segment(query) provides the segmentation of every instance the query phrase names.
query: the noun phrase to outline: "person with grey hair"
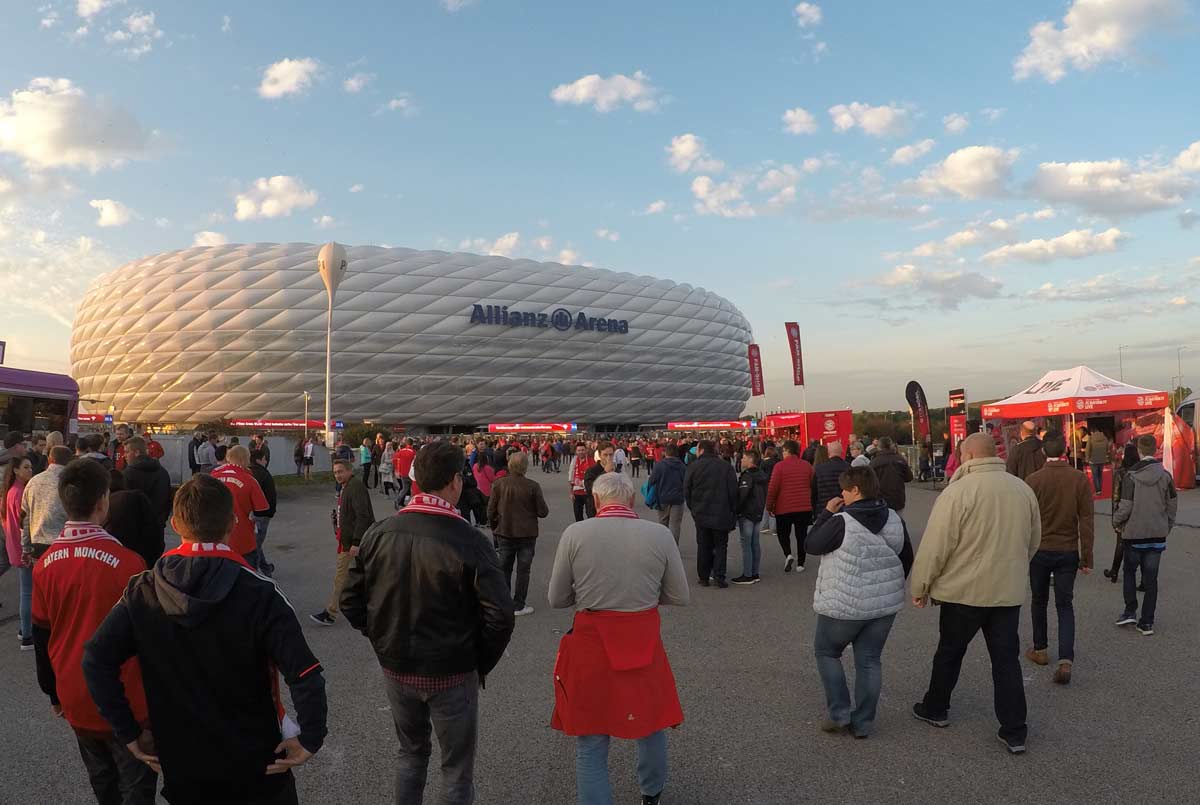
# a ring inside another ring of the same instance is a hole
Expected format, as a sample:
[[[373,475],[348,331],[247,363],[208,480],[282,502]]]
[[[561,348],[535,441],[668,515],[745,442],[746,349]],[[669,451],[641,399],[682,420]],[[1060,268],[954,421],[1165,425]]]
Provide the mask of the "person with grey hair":
[[[513,598],[515,615],[522,616],[532,614],[535,609],[526,603],[531,569],[538,533],[538,519],[547,518],[549,511],[541,487],[537,482],[527,477],[530,455],[520,450],[509,455],[507,462],[508,474],[494,481],[487,505],[487,521],[496,540],[501,567]],[[514,563],[516,571],[515,585],[513,581]]]
[[[865,453],[863,445],[861,441],[852,441],[850,445],[850,454],[851,456],[850,467],[870,467],[870,460]]]
[[[657,805],[667,780],[667,730],[683,722],[683,714],[660,633],[659,605],[686,605],[689,600],[688,583],[679,550],[668,526],[640,519],[633,509],[635,486],[626,474],[604,473],[593,484],[597,516],[568,526],[558,545],[547,598],[552,608],[576,607],[573,629],[562,637],[554,670],[555,708],[551,727],[576,738],[576,770],[578,802],[612,803],[613,795],[608,773],[608,751],[612,736],[637,741],[638,779],[643,805]]]

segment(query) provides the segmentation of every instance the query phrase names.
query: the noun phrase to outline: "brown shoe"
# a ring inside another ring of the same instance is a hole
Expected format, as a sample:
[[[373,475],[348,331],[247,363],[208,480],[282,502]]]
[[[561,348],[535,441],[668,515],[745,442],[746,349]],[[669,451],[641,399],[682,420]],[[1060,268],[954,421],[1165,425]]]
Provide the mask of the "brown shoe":
[[[1026,659],[1035,664],[1042,666],[1048,665],[1048,653],[1047,649],[1040,649],[1030,648],[1025,654]]]
[[[821,731],[832,734],[836,734],[848,732],[851,727],[847,724],[839,724],[829,719],[825,719],[821,722],[820,727]]]
[[[1062,685],[1069,684],[1071,679],[1072,663],[1071,661],[1064,660],[1059,662],[1058,666],[1054,674],[1053,679],[1054,683]]]

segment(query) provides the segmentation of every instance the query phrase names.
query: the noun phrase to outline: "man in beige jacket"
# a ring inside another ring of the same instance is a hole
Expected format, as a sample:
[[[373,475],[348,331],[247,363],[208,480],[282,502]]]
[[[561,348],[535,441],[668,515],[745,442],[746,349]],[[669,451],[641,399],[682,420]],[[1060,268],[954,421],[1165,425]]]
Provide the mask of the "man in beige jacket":
[[[914,605],[923,609],[930,600],[941,605],[939,645],[935,654],[929,687],[923,701],[912,706],[915,718],[939,727],[947,727],[950,698],[958,679],[964,654],[978,631],[983,631],[992,665],[996,716],[1000,723],[999,738],[1014,755],[1024,752],[1027,732],[1025,695],[1019,657],[1019,611],[1029,589],[1029,563],[1041,544],[1041,520],[1037,498],[1025,482],[1007,473],[1004,460],[996,457],[995,442],[986,434],[974,434],[962,442],[963,466],[936,502],[923,535],[910,579]]]

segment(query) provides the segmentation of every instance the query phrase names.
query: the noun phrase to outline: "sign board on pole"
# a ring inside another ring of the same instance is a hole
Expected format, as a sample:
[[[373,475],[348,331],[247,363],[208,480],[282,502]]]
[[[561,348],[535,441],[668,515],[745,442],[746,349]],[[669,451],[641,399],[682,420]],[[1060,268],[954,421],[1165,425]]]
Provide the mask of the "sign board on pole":
[[[752,396],[761,396],[765,394],[760,349],[757,344],[750,344],[748,347],[748,357],[752,391]]]
[[[793,380],[795,386],[804,386],[804,373],[800,333],[798,323],[788,321],[785,325],[793,367]]]
[[[575,433],[578,429],[577,423],[490,423],[487,430],[491,433]]]
[[[912,413],[914,425],[914,434],[917,438],[917,444],[924,444],[930,437],[931,431],[927,398],[920,384],[914,380],[907,385],[905,395]]]
[[[967,411],[967,399],[965,389],[960,388],[949,390],[949,402],[950,415],[966,415]]]

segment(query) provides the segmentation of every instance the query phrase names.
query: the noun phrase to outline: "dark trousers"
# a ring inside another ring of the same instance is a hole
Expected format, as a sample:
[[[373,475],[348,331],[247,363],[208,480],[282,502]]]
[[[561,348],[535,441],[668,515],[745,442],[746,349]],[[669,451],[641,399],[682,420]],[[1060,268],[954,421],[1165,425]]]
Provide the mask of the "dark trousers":
[[[1137,569],[1141,571],[1144,590],[1141,613],[1138,622],[1144,625],[1154,625],[1158,592],[1158,577],[1162,551],[1146,549],[1138,549],[1126,543],[1125,547],[1123,588],[1126,613],[1138,614],[1137,586]]]
[[[1091,470],[1093,487],[1096,494],[1100,494],[1103,489],[1103,471],[1106,464],[1102,463],[1091,463]]]
[[[587,503],[589,499],[587,495],[572,495],[572,499],[575,521],[578,522],[587,518]]]
[[[1074,660],[1075,619],[1073,605],[1073,593],[1080,561],[1078,552],[1038,551],[1031,561],[1029,573],[1032,593],[1031,608],[1033,639],[1033,648],[1044,651],[1048,645],[1048,629],[1047,616],[1050,588],[1052,582],[1058,622],[1058,660]]]
[[[478,736],[478,675],[471,673],[463,684],[438,692],[426,692],[399,683],[385,675],[385,688],[399,741],[395,783],[395,803],[422,803],[432,747],[431,733],[436,732],[441,755],[442,795],[440,802],[444,805],[467,805],[474,800],[473,774]]]
[[[157,785],[157,774],[149,767],[134,757],[125,746],[112,737],[104,738],[77,736],[78,747],[97,801],[102,805],[154,805]]]
[[[1110,571],[1111,578],[1115,580],[1118,576],[1122,564],[1124,559],[1124,543],[1118,533],[1114,549],[1114,554]]]
[[[249,790],[238,790],[236,799],[231,799],[228,791],[216,793],[185,784],[171,788],[170,783],[163,786],[163,798],[171,805],[209,805],[234,801],[241,805],[298,805],[299,801],[296,788],[294,775],[290,771],[283,774],[264,777],[257,791]]]
[[[517,611],[524,609],[528,592],[532,562],[535,554],[536,538],[513,539],[497,536],[499,558],[504,575]],[[514,565],[515,563],[515,583],[513,579]]]
[[[703,528],[696,524],[698,550],[697,557],[697,570],[700,581],[706,581],[711,577],[720,582],[726,581],[727,560],[728,532],[720,529]]]
[[[1000,735],[1005,738],[1023,741],[1027,736],[1025,695],[1019,657],[1019,606],[1001,607],[978,607],[944,602],[941,606],[939,625],[940,639],[934,658],[929,687],[923,702],[932,715],[943,717],[949,712],[951,695],[957,683],[965,653],[977,633],[982,629],[991,661],[994,693],[994,709],[1001,726]]]
[[[804,544],[808,529],[812,519],[812,512],[795,512],[776,515],[776,535],[785,556],[794,555],[798,564],[801,568],[805,565],[806,555],[804,551]],[[796,533],[796,550],[794,554],[791,547],[791,532],[794,526]]]

